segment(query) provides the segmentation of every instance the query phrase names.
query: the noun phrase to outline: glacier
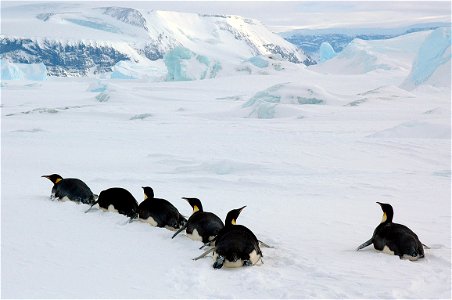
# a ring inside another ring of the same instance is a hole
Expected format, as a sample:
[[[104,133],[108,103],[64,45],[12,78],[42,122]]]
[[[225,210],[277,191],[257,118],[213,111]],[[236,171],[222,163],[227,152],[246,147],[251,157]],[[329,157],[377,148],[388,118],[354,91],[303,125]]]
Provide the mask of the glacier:
[[[26,5],[9,6],[2,10],[2,33],[0,37],[0,57],[14,63],[45,63],[49,76],[64,77],[99,77],[103,74],[113,72],[112,77],[133,78],[118,71],[117,63],[128,61],[147,64],[151,61],[162,60],[166,61],[172,69],[167,72],[176,76],[168,76],[166,80],[184,80],[213,78],[227,64],[237,64],[242,61],[260,55],[274,55],[294,63],[307,65],[313,63],[312,59],[295,46],[267,29],[260,21],[235,16],[205,15],[166,11],[152,11],[128,7],[106,6],[94,7],[79,2],[68,4],[69,8],[63,5],[36,5],[31,9]],[[195,54],[191,60],[182,58],[179,62],[181,70],[179,75],[176,65],[168,58],[183,48]],[[20,30],[26,26],[28,30]],[[192,72],[200,74],[188,74]]]

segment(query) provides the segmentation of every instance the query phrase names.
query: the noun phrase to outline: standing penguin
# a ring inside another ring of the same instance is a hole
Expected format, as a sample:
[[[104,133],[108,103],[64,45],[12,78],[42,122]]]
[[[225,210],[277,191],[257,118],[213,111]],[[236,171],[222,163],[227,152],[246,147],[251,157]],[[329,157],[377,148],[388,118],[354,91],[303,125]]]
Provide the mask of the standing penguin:
[[[136,218],[138,214],[138,204],[136,200],[131,193],[127,190],[123,188],[118,187],[114,187],[102,191],[99,196],[97,201],[91,205],[91,206],[86,212],[90,211],[93,206],[97,204],[101,208],[109,211],[113,211],[115,210],[119,213],[127,216],[132,218]]]
[[[372,238],[358,247],[357,251],[368,246],[373,243],[375,249],[390,254],[397,255],[401,258],[407,258],[410,260],[416,260],[424,257],[424,252],[423,245],[419,240],[416,234],[406,226],[392,222],[393,216],[394,215],[392,206],[388,204],[377,202],[381,207],[383,212],[382,221],[375,229]]]
[[[205,256],[209,253],[213,251],[213,257],[215,261],[212,267],[218,269],[224,266],[229,268],[256,265],[263,257],[262,252],[259,246],[259,242],[253,232],[243,225],[236,225],[236,221],[240,213],[246,206],[241,208],[232,210],[227,215],[225,221],[225,226],[218,234],[214,240],[215,246],[205,252],[200,256],[194,259],[196,260]]]
[[[191,206],[193,210],[192,214],[189,218],[185,226],[181,227],[172,237],[173,238],[178,234],[185,229],[188,237],[193,240],[197,240],[201,241],[205,244],[211,242],[218,233],[224,226],[224,225],[220,218],[216,215],[210,212],[204,212],[201,202],[198,198],[189,198],[183,197]]]
[[[73,201],[79,203],[81,202],[85,204],[94,204],[96,197],[85,183],[79,179],[73,178],[69,178],[63,179],[60,175],[56,174],[51,175],[46,175],[40,176],[50,180],[54,185],[52,189],[51,195],[51,199],[56,199],[64,201],[67,200]]]
[[[152,187],[143,187],[145,197],[144,201],[139,204],[138,209],[138,216],[141,221],[145,222],[157,227],[164,227],[170,230],[177,230],[184,226],[187,221],[171,203],[164,199],[156,198],[154,197],[154,193]]]

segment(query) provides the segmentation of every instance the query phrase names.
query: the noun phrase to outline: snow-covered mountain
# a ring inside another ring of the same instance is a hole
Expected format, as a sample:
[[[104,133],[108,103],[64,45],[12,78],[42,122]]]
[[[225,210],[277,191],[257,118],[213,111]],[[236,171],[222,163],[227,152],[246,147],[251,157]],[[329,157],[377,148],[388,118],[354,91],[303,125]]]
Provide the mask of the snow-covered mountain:
[[[438,22],[433,23],[415,24],[408,26],[388,28],[335,28],[313,29],[298,29],[280,33],[281,36],[290,42],[296,45],[311,57],[316,60],[319,50],[322,43],[328,42],[336,52],[340,52],[350,43],[356,38],[364,40],[380,40],[392,38],[410,33],[429,30],[433,30],[440,27],[450,27],[450,23]]]
[[[0,37],[0,58],[16,63],[45,63],[50,76],[85,76],[91,73],[99,73],[110,72],[115,64],[122,61],[143,62],[155,61],[164,58],[167,53],[175,49],[181,49],[200,61],[210,61],[220,69],[222,64],[235,63],[256,56],[272,56],[295,63],[312,64],[312,60],[295,46],[267,29],[263,24],[258,21],[237,16],[207,15],[165,11],[150,11],[125,7],[89,7],[83,4],[61,3],[16,5],[2,9],[2,33]]]

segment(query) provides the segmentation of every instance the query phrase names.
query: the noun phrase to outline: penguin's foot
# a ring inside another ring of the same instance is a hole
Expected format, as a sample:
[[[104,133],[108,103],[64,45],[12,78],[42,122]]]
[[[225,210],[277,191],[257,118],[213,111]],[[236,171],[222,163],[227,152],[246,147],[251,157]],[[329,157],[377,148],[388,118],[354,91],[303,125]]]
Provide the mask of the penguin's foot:
[[[216,260],[214,264],[213,263],[213,268],[218,269],[222,268],[223,264],[224,264],[225,258],[223,256],[219,255]]]
[[[251,261],[249,260],[244,260],[243,262],[243,266],[252,266],[253,265]]]

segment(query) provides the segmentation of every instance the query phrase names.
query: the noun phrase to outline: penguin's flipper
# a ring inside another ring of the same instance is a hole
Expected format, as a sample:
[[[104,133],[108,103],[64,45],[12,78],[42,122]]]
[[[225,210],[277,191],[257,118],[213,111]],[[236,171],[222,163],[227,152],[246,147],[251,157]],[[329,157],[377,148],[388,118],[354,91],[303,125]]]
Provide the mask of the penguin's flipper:
[[[422,243],[422,246],[426,249],[430,249],[432,248]]]
[[[95,205],[99,202],[97,201],[93,203],[88,210],[85,211],[85,213],[88,213],[93,207]]]
[[[372,240],[372,238],[370,239],[364,243],[357,247],[356,251],[357,251],[370,245],[373,243]]]
[[[208,242],[204,244],[198,249],[201,250],[205,247],[210,246],[210,242]]]
[[[258,241],[260,245],[261,246],[267,248],[274,248],[274,247],[267,244],[259,240]]]
[[[93,194],[93,196],[94,200],[98,200],[98,196],[99,197],[97,194]]]
[[[197,260],[206,256],[210,253],[214,251],[216,249],[213,247],[209,249],[199,256],[193,259],[194,260],[196,261]]]
[[[178,230],[176,232],[172,237],[172,239],[175,237],[181,232],[185,229],[187,228],[187,223],[184,224],[186,225],[184,225]]]

